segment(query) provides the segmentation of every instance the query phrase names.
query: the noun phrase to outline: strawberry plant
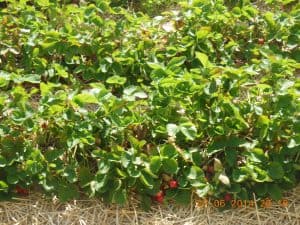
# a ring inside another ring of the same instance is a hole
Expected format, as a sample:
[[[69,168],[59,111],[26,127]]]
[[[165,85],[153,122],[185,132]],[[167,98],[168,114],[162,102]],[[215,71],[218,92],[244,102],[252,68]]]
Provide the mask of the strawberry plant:
[[[300,6],[297,1],[273,0],[253,2],[249,1],[199,0],[177,2],[170,1],[170,8],[156,16],[144,0],[138,7],[130,8],[124,2],[103,0],[87,1],[58,1],[54,0],[32,1],[0,1],[0,126],[0,199],[6,199],[19,193],[27,195],[31,188],[39,188],[49,195],[56,195],[63,202],[83,195],[100,198],[111,203],[126,204],[129,194],[138,197],[144,207],[149,207],[151,200],[161,203],[170,201],[187,204],[193,195],[200,197],[208,196],[219,199],[250,199],[254,192],[258,198],[270,197],[277,200],[281,198],[283,191],[293,187],[299,182],[300,158],[300,91],[299,70]],[[153,1],[159,6],[163,1]]]

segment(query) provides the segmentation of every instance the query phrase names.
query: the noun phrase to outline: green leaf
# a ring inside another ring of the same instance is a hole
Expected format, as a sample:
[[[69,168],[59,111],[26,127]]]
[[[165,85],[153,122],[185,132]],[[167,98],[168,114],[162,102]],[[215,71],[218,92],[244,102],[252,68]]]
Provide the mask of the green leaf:
[[[235,7],[232,9],[232,13],[236,16],[239,16],[241,13],[241,9],[239,7]]]
[[[182,176],[182,175],[178,177],[178,182],[180,187],[186,187],[188,185],[188,181],[186,176]]]
[[[251,169],[251,171],[252,179],[257,182],[268,182],[272,181],[269,176],[267,172],[268,171],[266,171],[262,169],[257,166],[253,166]]]
[[[102,190],[101,189],[107,185],[108,181],[108,176],[105,174],[96,174],[95,179],[95,180],[90,182],[90,186],[92,191],[94,192],[98,192]]]
[[[178,191],[178,189],[169,189],[165,190],[165,195],[164,196],[165,200],[169,201],[167,200],[173,200],[175,197]]]
[[[19,182],[19,178],[18,174],[9,173],[7,177],[7,183],[10,184],[17,184]]]
[[[268,172],[269,176],[273,179],[281,179],[284,175],[284,170],[279,162],[271,162],[269,166],[268,167]]]
[[[82,94],[75,95],[73,99],[74,102],[80,105],[86,104],[91,103],[89,104],[94,103],[94,104],[98,103],[98,100],[97,99],[93,94],[89,93],[80,93]]]
[[[4,87],[9,84],[9,83],[11,79],[11,74],[5,71],[0,70],[0,87]]]
[[[26,82],[30,83],[39,84],[41,81],[41,76],[37,74],[26,74],[19,77],[16,77],[14,80],[14,82],[19,83]]]
[[[234,117],[239,123],[241,125],[240,130],[249,128],[249,125],[241,115],[241,113],[239,107],[235,106],[233,103],[226,99],[226,101],[224,98],[224,103],[223,105],[225,109],[226,110],[230,112],[228,113],[233,113]]]
[[[91,181],[93,180],[94,176],[91,172],[89,168],[85,167],[81,167],[80,169],[79,167],[79,173],[78,175],[79,183],[81,187],[85,187],[90,184]]]
[[[233,149],[229,149],[225,151],[225,158],[226,162],[230,165],[228,166],[234,167],[232,166],[236,165],[238,153],[237,154],[237,150]]]
[[[121,85],[125,84],[127,79],[125,77],[117,76],[119,75],[115,75],[110,77],[106,80],[107,83],[112,84],[116,84]]]
[[[153,179],[148,173],[144,172],[142,172],[139,178],[142,184],[143,184],[147,187],[149,188],[153,188],[154,184],[154,180]]]
[[[234,169],[232,175],[233,181],[238,182],[236,183],[240,183],[244,181],[249,177],[249,173],[247,168],[245,167],[239,167],[241,168]]]
[[[50,4],[49,0],[40,0],[36,2],[39,6],[43,7],[47,7],[51,5]]]
[[[159,177],[157,175],[152,172],[149,168],[144,168],[143,171],[149,174],[152,178],[156,179]]]
[[[270,120],[267,116],[263,115],[260,115],[258,119],[257,123],[259,127],[269,126]]]
[[[157,63],[149,62],[147,62],[147,65],[151,68],[155,70],[161,69],[165,68],[163,66]]]
[[[103,174],[109,173],[108,172],[111,168],[111,163],[106,159],[101,159],[98,163],[98,173]]]
[[[56,64],[55,62],[54,67],[56,71],[59,76],[64,78],[68,78],[68,73],[65,71],[64,67],[59,64]]]
[[[202,169],[200,167],[196,166],[191,166],[187,174],[187,178],[191,180],[193,180],[197,179],[202,178],[204,177],[204,173]]]
[[[223,137],[218,140],[216,140],[212,142],[208,145],[208,155],[211,155],[223,150],[224,150],[225,147],[232,147],[230,148],[237,147],[241,147],[248,143],[248,142],[243,139],[236,137],[232,136],[234,137]]]
[[[62,149],[52,149],[54,150],[49,150],[44,154],[45,158],[48,162],[52,162],[54,161],[64,154],[65,151]]]
[[[277,184],[268,184],[268,187],[267,188],[268,192],[273,200],[278,200],[282,199],[282,192],[280,188]]]
[[[79,197],[79,193],[76,185],[59,185],[58,187],[57,194],[60,201],[65,202],[73,199],[77,199]]]
[[[196,35],[199,40],[203,39],[207,37],[211,30],[211,27],[201,27],[200,30],[199,29],[196,33]]]
[[[134,165],[132,164],[127,167],[127,171],[130,176],[135,178],[140,177],[141,173],[141,171]]]
[[[176,160],[171,158],[167,158],[163,159],[162,163],[164,171],[167,173],[171,174],[175,174],[177,172],[178,168],[178,164]]]
[[[185,136],[188,140],[194,140],[196,138],[197,134],[197,130],[194,124],[192,123],[183,123],[181,124],[180,125],[180,130]]]
[[[151,169],[152,173],[156,174],[160,169],[162,164],[161,161],[161,160],[159,156],[152,156],[150,162],[150,171]]]
[[[48,50],[55,47],[58,42],[59,41],[53,40],[45,40],[45,41],[41,43],[41,48],[42,46],[43,50]]]
[[[62,176],[67,177],[65,178],[69,181],[67,182],[74,183],[77,181],[77,176],[75,168],[73,165],[68,165],[65,169],[62,175]]]
[[[8,189],[8,186],[6,182],[5,184],[5,182],[0,180],[0,191],[5,191],[5,193]]]
[[[173,145],[169,144],[165,144],[162,148],[160,152],[162,157],[171,158],[176,157],[178,154],[176,149]]]
[[[118,204],[123,205],[127,202],[127,193],[125,189],[121,189],[117,190],[115,193],[114,191],[113,198],[113,202]]]
[[[178,203],[183,205],[187,205],[190,204],[191,200],[191,191],[189,190],[181,189],[180,188],[174,198],[177,204]]]
[[[168,135],[172,137],[176,137],[176,135],[179,131],[179,129],[177,125],[175,124],[170,123],[168,124],[167,125],[167,129]]]
[[[238,196],[238,199],[245,200],[249,200],[250,199],[247,189],[243,187],[240,192],[237,196]]]
[[[239,184],[233,183],[230,188],[230,190],[229,188],[230,193],[239,193],[241,190],[241,185]]]
[[[43,167],[40,162],[33,160],[27,160],[25,164],[26,171],[32,174],[32,175],[34,174],[38,174],[43,168]]]
[[[194,151],[196,152],[192,152],[191,157],[192,160],[195,165],[200,165],[203,161],[203,157],[201,152],[199,151]]]
[[[199,52],[196,52],[196,58],[200,61],[204,68],[206,68],[211,67],[211,63],[210,63],[207,55],[203,53]]]
[[[175,68],[180,66],[183,65],[186,59],[186,57],[184,56],[180,56],[182,57],[175,57],[171,59],[167,66],[169,67],[167,68],[175,67]]]
[[[114,182],[110,182],[109,185],[111,191],[116,191],[121,189],[122,185],[122,180],[117,178],[112,180]]]
[[[207,183],[204,183],[196,189],[196,194],[201,198],[202,198],[208,195],[208,194],[211,190],[212,189],[211,185]]]
[[[273,28],[276,24],[274,18],[274,14],[271,12],[269,11],[265,13],[264,16],[265,19],[268,25]]]
[[[6,158],[4,158],[1,154],[0,157],[0,167],[5,167],[6,166],[8,162],[7,162]]]
[[[259,196],[264,196],[267,192],[268,187],[267,183],[256,183],[254,187],[255,193]]]
[[[121,155],[121,163],[124,168],[127,168],[130,163],[132,159],[132,156],[128,154],[124,153]]]
[[[48,82],[48,83],[41,82],[40,85],[41,95],[44,97],[48,95],[55,87],[59,87],[61,85],[57,84]]]
[[[268,158],[265,154],[263,150],[259,148],[254,148],[254,149],[244,152],[244,155],[247,156],[247,157],[250,161],[258,163],[265,162],[266,162]]]

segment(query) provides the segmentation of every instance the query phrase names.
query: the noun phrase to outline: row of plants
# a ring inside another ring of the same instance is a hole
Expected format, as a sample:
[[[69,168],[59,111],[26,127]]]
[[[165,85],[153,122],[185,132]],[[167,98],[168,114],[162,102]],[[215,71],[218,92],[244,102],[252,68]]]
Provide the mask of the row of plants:
[[[282,191],[292,188],[299,182],[300,157],[300,91],[299,72],[300,4],[291,0],[269,0],[265,2],[209,0],[182,1],[159,15],[154,15],[141,6],[132,8],[114,1],[100,0],[77,3],[51,0],[29,1],[9,0],[1,10],[0,19],[0,199],[6,199],[18,194],[26,194],[33,189],[39,189],[64,201],[84,196],[97,197],[111,203],[125,204],[131,195],[137,196],[144,207],[148,208],[152,201],[163,202],[190,203],[191,196],[233,199],[251,199],[254,192],[258,198],[269,197],[278,200],[282,198]]]

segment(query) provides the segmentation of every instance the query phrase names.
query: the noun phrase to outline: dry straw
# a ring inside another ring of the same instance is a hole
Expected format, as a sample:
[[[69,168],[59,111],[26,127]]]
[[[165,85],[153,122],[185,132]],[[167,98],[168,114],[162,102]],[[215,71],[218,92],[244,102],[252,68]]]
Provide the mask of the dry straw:
[[[223,225],[227,224],[242,225],[246,225],[250,224],[261,225],[300,225],[300,185],[292,191],[286,194],[284,198],[288,200],[287,208],[274,202],[270,208],[260,208],[257,204],[253,207],[242,207],[238,209],[233,209],[221,211],[210,205],[206,207],[201,205],[201,207],[194,204],[188,207],[179,207],[172,204],[168,205],[155,205],[150,212],[146,212],[138,208],[136,200],[132,199],[130,204],[123,208],[116,206],[108,206],[95,199],[91,200],[79,200],[66,203],[60,203],[54,199],[51,201],[44,198],[38,194],[33,194],[27,198],[19,198],[12,202],[0,202],[0,225],[14,224],[25,225],[63,225],[86,225],[101,224],[106,225],[113,224],[128,225],[126,224],[165,225],[204,225],[208,224],[213,225]]]

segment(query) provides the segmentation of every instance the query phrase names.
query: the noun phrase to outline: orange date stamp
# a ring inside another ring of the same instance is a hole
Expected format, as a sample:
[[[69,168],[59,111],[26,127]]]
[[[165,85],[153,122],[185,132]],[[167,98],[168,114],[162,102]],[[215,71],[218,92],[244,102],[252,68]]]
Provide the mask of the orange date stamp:
[[[273,206],[274,205],[278,205],[285,208],[289,206],[289,201],[286,199],[281,199],[277,201],[273,200],[269,198],[262,199],[255,202],[254,200],[249,200],[233,199],[229,201],[225,201],[224,199],[213,199],[201,198],[203,199],[198,199],[196,202],[196,207],[198,208],[202,208],[211,206],[217,208],[223,208],[227,206],[228,208],[228,206],[232,208],[246,208],[244,207],[253,208],[257,207],[264,208],[269,208]]]

